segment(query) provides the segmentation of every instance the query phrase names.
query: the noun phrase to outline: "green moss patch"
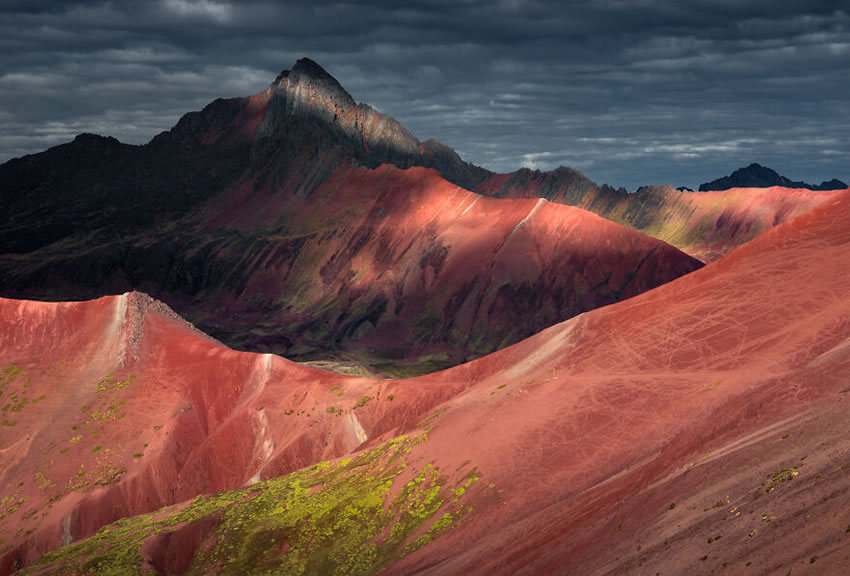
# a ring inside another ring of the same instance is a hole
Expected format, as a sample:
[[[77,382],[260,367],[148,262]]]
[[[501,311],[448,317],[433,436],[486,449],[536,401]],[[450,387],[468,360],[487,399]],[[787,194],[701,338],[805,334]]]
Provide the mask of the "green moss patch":
[[[463,500],[480,477],[475,469],[452,481],[432,463],[422,466],[412,479],[399,487],[397,478],[407,467],[408,453],[427,437],[423,435],[402,437],[338,463],[323,462],[303,470],[241,489],[210,496],[199,496],[187,506],[124,519],[101,529],[95,536],[45,555],[28,573],[143,574],[153,570],[139,554],[145,540],[156,535],[171,532],[201,519],[214,519],[217,527],[201,542],[189,573],[248,574],[373,574],[453,529],[471,509]]]
[[[16,365],[10,365],[8,366],[0,367],[0,411],[3,415],[2,424],[5,427],[13,427],[17,424],[16,420],[12,419],[13,414],[20,413],[28,404],[38,402],[38,399],[31,399],[28,395],[31,391],[29,388],[29,379],[19,388],[13,387],[24,370]]]

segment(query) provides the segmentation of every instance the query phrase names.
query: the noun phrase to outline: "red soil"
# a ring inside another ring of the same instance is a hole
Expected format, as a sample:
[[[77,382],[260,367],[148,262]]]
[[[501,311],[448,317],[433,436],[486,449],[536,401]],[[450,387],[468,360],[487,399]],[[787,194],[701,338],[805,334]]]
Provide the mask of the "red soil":
[[[489,352],[577,314],[634,295],[695,269],[701,264],[664,243],[581,210],[540,199],[495,199],[481,196],[448,183],[433,170],[421,168],[399,169],[385,164],[375,169],[339,168],[317,191],[307,197],[289,189],[255,193],[253,185],[243,185],[210,208],[204,218],[218,227],[231,226],[247,231],[285,229],[284,235],[268,237],[262,250],[240,265],[245,271],[239,295],[232,299],[222,293],[221,317],[207,315],[205,322],[226,325],[231,318],[246,314],[240,321],[270,323],[288,331],[287,338],[306,340],[301,324],[306,319],[324,347],[331,338],[344,350],[376,350],[385,358],[396,349],[418,353],[453,353],[453,363]],[[251,314],[259,302],[267,302],[263,315]],[[345,318],[344,325],[334,325],[336,318]],[[361,310],[364,317],[358,320],[355,310]]]
[[[835,512],[847,508],[850,473],[835,474],[850,464],[846,398],[850,348],[850,192],[767,233],[717,263],[633,299],[583,315],[483,359],[434,376],[474,382],[471,392],[456,400],[435,427],[423,449],[445,467],[470,458],[501,493],[501,505],[484,508],[459,529],[394,568],[396,572],[457,573],[706,573],[726,562],[737,574],[751,561],[753,574],[808,570],[820,574],[845,574],[850,561],[849,515]],[[800,466],[793,488],[781,486],[767,494],[774,473]],[[760,519],[764,512],[781,520],[770,525]],[[706,544],[719,533],[725,537],[721,544]],[[808,566],[812,556],[818,556],[816,569]]]
[[[844,191],[838,190],[823,191],[773,187],[769,188],[736,188],[720,191],[700,192],[668,191],[661,212],[665,213],[665,222],[661,227],[670,230],[656,235],[670,243],[674,235],[682,237],[681,248],[690,254],[707,262],[715,260],[737,246],[749,241],[768,229],[791,219],[822,203],[834,198]]]
[[[533,198],[544,196],[551,201],[575,206],[591,211],[611,220],[637,229],[671,244],[705,262],[711,262],[770,228],[793,218],[843,192],[839,190],[821,191],[778,187],[764,188],[736,188],[719,191],[701,192],[680,191],[668,186],[646,187],[631,195],[608,187],[598,187],[576,171],[562,168],[551,172],[522,170],[508,174],[495,174],[474,188],[481,194],[515,198]]]
[[[372,380],[349,378],[297,365],[279,357],[232,351],[198,332],[159,303],[140,293],[76,303],[49,303],[0,299],[0,365],[23,370],[3,388],[2,402],[27,397],[19,412],[6,410],[0,445],[0,490],[3,520],[0,524],[0,573],[8,573],[14,566],[27,565],[48,550],[89,535],[103,525],[127,515],[149,511],[207,493],[243,486],[265,477],[284,474],[310,464],[352,452],[367,439],[415,425],[431,408],[452,396],[452,388],[412,394],[413,390],[395,394],[394,402],[378,402],[350,411],[367,393],[378,400],[387,384]],[[127,381],[131,384],[99,392],[98,383],[109,375],[108,382]]]
[[[850,191],[796,219],[771,230],[712,265],[635,298],[582,315],[480,360],[421,378],[390,382],[345,377],[305,368],[277,357],[231,351],[203,336],[139,293],[67,305],[0,300],[0,364],[22,366],[21,376],[4,391],[3,402],[29,378],[29,397],[46,397],[11,415],[17,422],[0,436],[0,495],[30,498],[0,524],[0,536],[12,546],[0,562],[0,573],[32,561],[67,538],[79,539],[117,518],[189,499],[195,494],[231,488],[354,451],[416,428],[429,413],[433,430],[409,457],[412,464],[433,461],[443,470],[454,470],[468,459],[482,474],[471,495],[478,503],[459,527],[390,568],[391,573],[539,574],[706,573],[728,566],[731,572],[844,574],[850,560],[848,465],[847,373],[850,368]],[[116,394],[118,418],[101,421],[98,435],[84,431],[82,405],[96,403],[96,382],[110,372],[134,382]],[[98,472],[92,484],[63,492],[78,470]],[[365,394],[382,400],[353,408]],[[795,480],[778,483],[783,470]]]

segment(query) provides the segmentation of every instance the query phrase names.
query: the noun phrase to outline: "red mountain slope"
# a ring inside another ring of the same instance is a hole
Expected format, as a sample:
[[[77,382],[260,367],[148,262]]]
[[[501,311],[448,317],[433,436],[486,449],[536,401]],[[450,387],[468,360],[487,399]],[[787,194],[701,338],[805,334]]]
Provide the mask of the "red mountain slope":
[[[850,560],[848,442],[846,407],[850,346],[850,192],[768,232],[714,264],[635,298],[579,316],[483,359],[425,377],[390,383],[325,374],[272,357],[228,351],[164,313],[140,294],[76,304],[38,304],[2,300],[2,359],[23,369],[4,389],[4,400],[14,393],[21,412],[6,411],[15,421],[2,438],[5,554],[3,568],[33,563],[41,552],[92,534],[104,522],[189,499],[196,493],[237,487],[359,449],[357,459],[324,465],[280,480],[302,495],[279,510],[261,508],[276,479],[213,501],[201,500],[105,531],[48,559],[42,568],[60,571],[96,552],[111,563],[126,545],[101,549],[97,542],[139,542],[138,561],[172,571],[208,571],[213,563],[233,559],[225,574],[294,561],[309,573],[356,565],[359,573],[387,567],[389,573],[492,574],[575,572],[580,574],[741,572],[842,574]],[[289,513],[309,524],[318,511],[332,522],[308,532],[292,532]],[[351,557],[338,548],[359,534],[368,540],[369,555]],[[383,487],[375,492],[353,466],[365,466]],[[163,559],[178,541],[181,561],[169,565]],[[380,516],[386,507],[401,514],[396,525]],[[340,490],[354,482],[362,491],[346,497]],[[416,439],[384,443],[402,433]]]
[[[733,572],[786,573],[843,574],[850,561],[850,516],[836,512],[848,507],[847,375],[850,362],[850,193],[839,198],[767,233],[713,265],[643,295],[563,323],[502,352],[446,373],[469,378],[486,371],[469,400],[493,402],[486,394],[506,382],[513,393],[473,416],[471,406],[448,411],[428,439],[429,455],[451,465],[443,453],[460,452],[457,458],[470,457],[506,495],[504,505],[470,517],[463,530],[450,534],[399,566],[399,572],[454,573],[537,573],[567,570],[588,575],[631,572],[707,574],[728,566]],[[455,441],[460,434],[465,439],[461,451]]]
[[[776,186],[764,188],[734,188],[717,191],[681,191],[669,186],[646,186],[632,194],[607,186],[598,186],[576,171],[564,167],[548,172],[521,169],[513,173],[492,175],[473,188],[476,192],[497,197],[529,198],[542,197],[554,202],[580,207],[669,243],[704,262],[713,261],[772,227],[795,217],[821,203],[836,197],[843,190],[814,190]]]
[[[341,169],[309,197],[234,193],[208,208],[211,225],[286,230],[278,235],[269,235],[240,255],[232,281],[238,290],[212,292],[200,305],[207,311],[203,321],[248,335],[255,343],[264,339],[255,329],[260,326],[269,342],[289,342],[288,355],[304,358],[325,354],[330,342],[339,357],[360,359],[386,373],[402,373],[410,365],[446,367],[492,351],[577,314],[642,292],[698,268],[700,263],[666,244],[576,208],[535,200],[485,198],[450,184],[432,170],[417,168],[402,170],[385,165],[373,170]]]
[[[68,144],[0,165],[0,295],[13,298],[84,299],[136,290],[148,292],[215,337],[238,349],[279,353],[298,360],[349,361],[386,375],[398,376],[432,371],[486,354],[579,313],[644,291],[700,267],[700,263],[667,245],[570,208],[529,200],[484,199],[442,179],[434,169],[455,175],[455,182],[477,183],[484,171],[466,164],[450,149],[415,139],[399,123],[356,101],[321,67],[304,58],[258,95],[215,102],[182,118],[175,127],[142,146],[126,146],[114,140],[85,134]]]

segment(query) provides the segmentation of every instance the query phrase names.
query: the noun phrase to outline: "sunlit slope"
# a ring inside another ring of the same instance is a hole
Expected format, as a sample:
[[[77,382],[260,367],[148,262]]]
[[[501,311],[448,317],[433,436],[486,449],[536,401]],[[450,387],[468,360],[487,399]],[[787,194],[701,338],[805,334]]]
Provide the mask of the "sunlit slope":
[[[180,540],[183,553],[198,547],[179,567],[209,571],[209,550],[216,550],[246,566],[298,565],[317,572],[354,563],[364,573],[385,568],[391,573],[535,573],[557,571],[600,574],[628,571],[706,573],[723,568],[768,574],[793,568],[795,573],[841,574],[848,558],[847,524],[848,481],[846,397],[850,364],[850,195],[846,194],[774,229],[716,263],[638,297],[579,316],[481,360],[424,377],[390,383],[330,376],[273,359],[265,393],[251,394],[266,357],[227,351],[166,316],[149,314],[140,351],[135,381],[180,382],[195,394],[192,407],[170,400],[166,425],[172,438],[193,437],[177,430],[197,429],[196,468],[165,504],[189,500],[191,494],[278,476],[350,452],[354,461],[335,461],[245,492],[158,515],[159,528],[133,522],[121,526],[143,528],[143,534],[114,533],[115,541],[141,544],[134,562],[157,564],[168,539],[156,535],[173,525],[196,526],[196,537]],[[92,522],[71,535],[80,539],[108,520],[103,509],[118,515],[155,508],[151,500],[133,510],[101,505],[142,493],[130,468],[115,483],[77,496],[77,518]],[[54,502],[40,531],[21,537],[3,561],[35,561],[39,551],[59,546],[62,535],[61,501]],[[38,480],[31,470],[4,478],[7,492],[23,480],[31,497],[38,493]],[[180,459],[187,452],[162,445],[137,461]],[[292,490],[311,493],[278,513],[264,498],[286,499]],[[239,392],[232,392],[203,370],[213,359]],[[93,554],[91,543],[48,558],[47,564]],[[343,541],[374,553],[353,557],[340,551]],[[163,419],[166,410],[147,410],[143,427]],[[128,416],[115,422],[115,435],[126,426],[144,420]],[[46,437],[41,452],[60,451],[58,439]],[[315,427],[328,437],[329,447],[316,448]],[[273,444],[265,444],[259,419],[266,418]],[[284,449],[301,430],[302,451]],[[74,445],[93,451],[90,434]],[[192,486],[196,478],[217,478],[225,479]],[[11,532],[30,526],[16,517]],[[38,418],[16,424],[38,428]],[[243,420],[239,433],[223,432]],[[205,361],[188,361],[194,349]],[[385,443],[402,434],[413,440]],[[33,367],[45,361],[31,353]],[[70,306],[118,306],[113,303]]]
[[[355,100],[316,63],[303,58],[257,95],[214,101],[200,111],[188,113],[172,128],[140,146],[125,145],[112,138],[81,134],[72,142],[0,165],[0,296],[63,301],[141,290],[163,301],[207,333],[236,349],[280,354],[292,359],[346,367],[358,373],[398,377],[431,372],[487,354],[579,313],[632,296],[696,269],[700,263],[668,245],[571,208],[535,199],[491,199],[468,191],[487,171],[464,163],[453,150],[433,142],[420,142],[396,121]]]
[[[632,193],[606,186],[598,186],[575,170],[563,167],[549,172],[522,169],[513,173],[493,175],[473,188],[479,193],[497,197],[529,198],[542,197],[550,201],[579,207],[662,240],[705,262],[713,261],[772,227],[789,220],[840,194],[843,190],[815,190],[777,186],[760,188],[733,188],[724,190],[695,192],[675,189],[670,186],[645,186]]]

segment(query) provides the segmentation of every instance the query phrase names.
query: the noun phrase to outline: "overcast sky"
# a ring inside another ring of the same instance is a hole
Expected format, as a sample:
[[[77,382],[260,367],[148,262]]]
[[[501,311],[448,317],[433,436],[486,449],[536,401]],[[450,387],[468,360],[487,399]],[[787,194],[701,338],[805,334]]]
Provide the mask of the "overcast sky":
[[[395,117],[421,139],[435,138],[457,149],[465,159],[496,171],[510,171],[523,166],[550,169],[562,164],[580,169],[592,179],[631,189],[650,183],[695,186],[755,161],[769,166],[794,180],[818,182],[834,177],[850,182],[850,10],[847,2],[807,0],[592,0],[569,2],[522,0],[440,0],[339,2],[228,2],[224,0],[170,0],[91,2],[28,0],[0,0],[0,161],[62,143],[85,131],[114,136],[127,143],[142,143],[215,98],[247,95],[263,90],[281,70],[290,68],[298,57],[310,56],[338,79],[356,99]]]

